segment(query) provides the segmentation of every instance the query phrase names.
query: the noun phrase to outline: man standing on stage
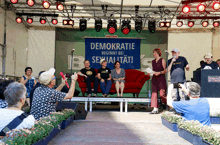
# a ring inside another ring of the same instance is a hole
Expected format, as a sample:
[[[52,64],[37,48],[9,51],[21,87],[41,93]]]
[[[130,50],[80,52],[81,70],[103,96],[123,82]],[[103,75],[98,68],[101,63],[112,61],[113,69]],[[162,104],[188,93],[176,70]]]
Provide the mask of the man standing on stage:
[[[85,68],[82,69],[77,73],[81,76],[85,77],[86,82],[88,91],[87,97],[91,97],[91,82],[94,82],[94,92],[93,96],[95,97],[97,96],[98,84],[98,78],[95,76],[97,75],[94,68],[90,68],[90,64],[89,60],[85,60],[84,64]]]
[[[202,64],[201,67],[203,69],[218,69],[219,66],[218,65],[214,60],[213,62],[213,57],[211,53],[207,53],[204,57],[205,61],[206,62]]]
[[[173,58],[168,60],[168,64],[167,72],[170,72],[171,78],[171,84],[168,89],[168,95],[171,95],[173,99],[174,100],[176,101],[181,100],[185,100],[187,94],[186,94],[180,90],[175,86],[179,86],[174,84],[176,84],[181,83],[179,84],[184,84],[186,82],[185,71],[185,67],[188,72],[189,70],[189,65],[185,57],[179,56],[180,53],[178,49],[176,48],[175,47],[172,51],[172,56]]]

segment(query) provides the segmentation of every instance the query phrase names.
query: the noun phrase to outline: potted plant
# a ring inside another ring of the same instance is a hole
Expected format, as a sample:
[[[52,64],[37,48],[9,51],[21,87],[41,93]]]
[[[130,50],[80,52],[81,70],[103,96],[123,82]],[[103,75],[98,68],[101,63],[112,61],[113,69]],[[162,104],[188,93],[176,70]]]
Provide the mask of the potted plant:
[[[14,129],[11,131],[7,132],[6,137],[5,136],[2,140],[5,144],[12,145],[25,144],[30,145],[34,143],[39,142],[39,140],[42,140],[43,138],[48,136],[53,129],[53,126],[51,124],[43,122],[36,122],[34,126],[30,129],[23,129],[17,130],[19,129]]]
[[[73,109],[65,109],[61,112],[65,115],[64,116],[65,119],[62,123],[61,129],[64,129],[68,126],[73,122],[75,113]]]
[[[208,145],[216,144],[216,145],[220,144],[220,136],[219,132],[216,131],[212,128],[211,127],[202,125],[199,121],[185,121],[183,120],[178,123],[178,133],[181,137],[195,145],[203,145],[210,144]]]
[[[219,132],[216,131],[212,128],[208,126],[204,126],[199,130],[198,135],[202,137],[202,140],[203,144],[210,144],[208,145],[213,144],[220,144]]]
[[[198,121],[186,121],[182,119],[179,123],[178,121],[178,135],[188,141],[193,144],[193,140],[194,136],[193,134],[195,134],[199,131],[200,127],[202,127]]]
[[[211,124],[220,124],[220,114],[218,113],[213,113],[215,114],[210,114],[210,120]]]
[[[182,118],[181,116],[177,115],[172,112],[171,112],[166,111],[162,113],[161,116],[162,124],[164,125],[171,130],[175,132],[179,131],[177,129],[177,124]]]
[[[15,129],[7,133],[7,135],[2,141],[7,144],[9,145],[20,144],[25,144],[30,145],[28,144],[41,145],[47,145],[48,142],[56,135],[60,132],[60,127],[61,129],[62,122],[64,119],[64,114],[60,112],[54,112],[49,115],[50,116],[40,118],[40,120],[35,122],[35,124],[33,128],[29,129],[21,129],[19,130]]]

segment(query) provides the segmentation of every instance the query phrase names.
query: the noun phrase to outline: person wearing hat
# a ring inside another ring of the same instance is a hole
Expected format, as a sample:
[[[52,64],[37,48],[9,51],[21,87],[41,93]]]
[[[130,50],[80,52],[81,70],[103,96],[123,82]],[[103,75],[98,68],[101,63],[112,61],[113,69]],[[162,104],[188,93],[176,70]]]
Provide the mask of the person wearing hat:
[[[203,69],[218,69],[219,66],[218,65],[215,61],[211,61],[213,60],[213,57],[211,53],[207,53],[204,57],[205,61],[206,62],[202,64],[201,67]]]
[[[179,83],[184,84],[186,81],[185,72],[185,68],[188,72],[189,70],[189,65],[185,57],[179,56],[180,53],[178,49],[177,48],[173,48],[175,49],[172,49],[172,58],[168,60],[167,64],[168,68],[167,69],[167,73],[170,72],[171,77],[170,82],[171,80],[171,83],[168,88],[168,95],[172,95],[173,99],[176,100],[185,100],[186,98],[186,94],[177,88],[173,87],[176,86],[173,84],[177,84]]]
[[[56,77],[54,76],[55,70],[56,69],[52,68],[48,71],[43,72],[40,76],[39,79],[39,80],[41,84],[42,85],[35,89],[33,96],[32,107],[30,113],[30,114],[34,116],[35,119],[38,120],[42,117],[44,117],[50,115],[51,112],[56,112],[56,102],[57,102],[68,99],[72,99],[74,93],[75,87],[75,83],[78,77],[76,73],[73,73],[75,74],[71,76],[71,84],[68,93],[64,93],[53,89],[56,83]]]
[[[205,98],[200,98],[200,85],[194,82],[189,82],[185,84],[187,85],[186,86],[181,84],[179,85],[181,90],[182,91],[186,93],[189,96],[190,100],[186,101],[173,101],[172,97],[171,96],[167,97],[167,105],[174,108],[177,113],[181,113],[181,115],[184,119],[189,120],[198,120],[201,124],[210,126],[211,125],[210,120],[210,106],[208,100]]]
[[[94,92],[93,97],[96,97],[97,96],[98,84],[98,78],[95,76],[97,75],[95,70],[94,68],[90,68],[90,64],[89,60],[85,60],[84,63],[85,68],[81,69],[77,74],[79,74],[81,76],[85,77],[87,88],[88,90],[87,97],[91,97],[91,82],[94,82]]]
[[[111,88],[112,83],[111,78],[111,72],[110,68],[105,67],[107,66],[107,61],[105,59],[101,59],[100,61],[100,65],[101,65],[103,66],[99,69],[98,70],[98,77],[100,81],[100,87],[102,91],[103,95],[103,97],[109,97],[109,91]]]

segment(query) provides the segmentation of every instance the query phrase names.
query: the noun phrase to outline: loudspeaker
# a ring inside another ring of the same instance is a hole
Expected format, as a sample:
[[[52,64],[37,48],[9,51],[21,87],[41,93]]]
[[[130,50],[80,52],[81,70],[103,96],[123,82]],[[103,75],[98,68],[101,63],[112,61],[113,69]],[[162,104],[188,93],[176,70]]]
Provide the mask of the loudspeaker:
[[[71,102],[58,102],[58,104],[56,110],[59,111],[64,110],[65,108],[69,109],[73,109],[76,113],[75,118],[73,119],[78,120],[85,120],[88,112],[82,107],[77,103]]]
[[[69,88],[66,87],[68,86],[64,86],[61,90],[61,92],[63,92],[68,93],[69,89]],[[80,92],[79,90],[75,89],[74,94],[74,96],[79,96]]]

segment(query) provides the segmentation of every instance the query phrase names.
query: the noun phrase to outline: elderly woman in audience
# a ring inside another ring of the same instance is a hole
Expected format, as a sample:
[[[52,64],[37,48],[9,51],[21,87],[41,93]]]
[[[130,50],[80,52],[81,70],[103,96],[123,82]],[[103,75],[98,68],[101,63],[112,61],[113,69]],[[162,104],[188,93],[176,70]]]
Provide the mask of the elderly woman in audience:
[[[74,73],[71,77],[72,80],[71,83],[68,93],[64,93],[53,89],[56,83],[56,77],[54,76],[55,70],[56,69],[52,68],[48,71],[46,71],[41,74],[39,78],[39,80],[41,84],[41,86],[35,89],[33,96],[32,106],[30,114],[32,114],[36,120],[38,120],[42,117],[44,117],[50,115],[51,112],[55,112],[56,110],[56,102],[57,102],[68,99],[72,99],[75,89],[75,83],[78,77],[76,73]],[[63,87],[65,84],[64,82]],[[61,87],[60,90],[62,89]]]
[[[21,76],[20,83],[22,83],[26,86],[27,92],[27,98],[26,100],[29,107],[30,105],[30,95],[31,91],[36,84],[36,82],[35,78],[31,76],[32,72],[32,68],[30,67],[26,67],[25,70],[25,74],[22,78]]]
[[[0,109],[3,108],[7,108],[8,106],[8,104],[5,100],[4,92],[6,88],[10,83],[14,82],[14,80],[7,80],[4,79],[0,80]]]
[[[114,81],[117,93],[118,98],[119,97],[123,97],[123,93],[125,80],[124,81],[125,77],[125,70],[122,68],[120,68],[120,63],[119,61],[115,61],[114,66],[116,68],[111,71],[111,76]],[[119,93],[119,88],[121,91],[121,96]]]
[[[2,109],[0,109],[0,131],[0,136],[5,136],[9,128],[10,130],[15,129],[32,128],[30,127],[34,126],[35,120],[33,116],[31,115],[27,116],[23,111],[21,111],[22,106],[25,104],[26,96],[26,90],[25,86],[21,83],[14,82],[10,84],[9,84],[4,93],[5,99],[8,104],[8,108]]]

